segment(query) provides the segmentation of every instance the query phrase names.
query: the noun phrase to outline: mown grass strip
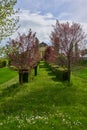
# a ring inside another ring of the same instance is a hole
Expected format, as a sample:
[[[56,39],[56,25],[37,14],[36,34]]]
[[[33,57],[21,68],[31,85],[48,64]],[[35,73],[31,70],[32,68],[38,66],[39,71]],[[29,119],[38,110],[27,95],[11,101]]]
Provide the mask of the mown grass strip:
[[[40,62],[38,76],[33,78],[30,82],[21,86],[18,84],[11,85],[3,90],[3,93],[1,94],[0,105],[0,129],[3,130],[54,130],[86,130],[87,126],[87,112],[86,114],[87,106],[87,90],[86,86],[87,82],[82,82],[84,81],[80,79],[80,81],[79,82],[79,77],[72,75],[72,82],[73,83],[69,84],[66,82],[59,82],[56,78],[56,77],[52,72],[46,65],[44,62]]]

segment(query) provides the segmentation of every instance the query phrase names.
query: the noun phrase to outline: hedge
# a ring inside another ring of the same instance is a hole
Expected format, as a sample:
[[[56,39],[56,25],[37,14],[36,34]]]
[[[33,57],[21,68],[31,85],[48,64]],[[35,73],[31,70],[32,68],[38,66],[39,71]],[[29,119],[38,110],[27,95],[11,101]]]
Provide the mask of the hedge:
[[[6,67],[7,61],[5,60],[0,60],[0,68]]]
[[[56,76],[57,79],[61,81],[65,81],[68,80],[68,70],[58,66],[59,65],[52,64],[47,65],[49,66],[52,71],[53,71]]]

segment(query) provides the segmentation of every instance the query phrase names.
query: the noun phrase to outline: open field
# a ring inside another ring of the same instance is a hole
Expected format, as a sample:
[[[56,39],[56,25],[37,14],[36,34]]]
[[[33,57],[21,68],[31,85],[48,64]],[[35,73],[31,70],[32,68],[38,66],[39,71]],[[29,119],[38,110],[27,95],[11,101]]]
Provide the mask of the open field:
[[[57,81],[57,80],[55,76],[51,71],[45,64],[45,63],[41,62],[39,66],[38,72],[38,76],[33,78],[30,82],[21,86],[18,84],[17,75],[16,73],[11,79],[12,75],[9,79],[7,78],[2,83],[4,82],[3,86],[3,88],[1,82],[0,93],[0,130],[86,130],[87,128],[87,78],[86,80],[87,74],[87,69],[85,68],[80,68],[80,70],[74,70],[72,76],[71,84],[66,83],[68,82],[62,82],[64,83]],[[0,71],[0,76],[5,74],[3,74],[4,73]]]

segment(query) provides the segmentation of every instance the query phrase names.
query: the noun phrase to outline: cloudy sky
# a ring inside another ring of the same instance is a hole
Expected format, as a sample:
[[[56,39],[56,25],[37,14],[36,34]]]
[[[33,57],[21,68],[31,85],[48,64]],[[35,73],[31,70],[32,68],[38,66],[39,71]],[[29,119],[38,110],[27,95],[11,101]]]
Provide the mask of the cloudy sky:
[[[49,36],[51,32],[52,28],[52,24],[53,26],[56,22],[56,20],[62,21],[63,22],[67,21],[78,22],[82,24],[84,30],[87,32],[87,0],[17,0],[17,3],[15,7],[17,10],[19,7],[20,11],[18,14],[20,19],[20,26],[21,24],[19,31],[23,33],[27,31],[31,28],[33,32],[37,32],[37,36],[39,39],[41,43],[43,41],[49,43],[50,41]]]

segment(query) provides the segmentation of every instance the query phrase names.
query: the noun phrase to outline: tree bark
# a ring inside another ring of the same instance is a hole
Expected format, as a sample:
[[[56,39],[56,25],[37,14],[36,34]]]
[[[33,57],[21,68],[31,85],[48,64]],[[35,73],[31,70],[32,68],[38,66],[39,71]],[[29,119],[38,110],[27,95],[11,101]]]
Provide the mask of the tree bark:
[[[35,71],[34,75],[37,76],[37,66],[34,67],[34,73]]]
[[[28,70],[23,70],[19,71],[19,82],[22,86],[23,83],[28,83],[28,79],[29,73],[28,75]]]
[[[19,84],[21,84],[22,86],[23,82],[23,73],[21,72],[19,72]]]
[[[68,58],[68,80],[70,83],[71,75],[71,64],[70,55]]]
[[[28,76],[29,76],[28,72],[29,71],[23,73],[23,83],[28,83]]]

